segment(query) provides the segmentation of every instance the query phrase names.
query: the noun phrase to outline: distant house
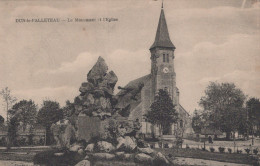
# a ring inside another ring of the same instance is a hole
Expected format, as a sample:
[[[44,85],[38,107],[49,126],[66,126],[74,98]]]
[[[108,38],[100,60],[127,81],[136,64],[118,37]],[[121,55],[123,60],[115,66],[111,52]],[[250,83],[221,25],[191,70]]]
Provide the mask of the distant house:
[[[6,141],[6,137],[8,132],[8,130],[7,126],[4,125],[0,125],[0,146],[3,146]]]
[[[208,127],[204,127],[206,128],[201,129],[200,135],[204,137],[204,138],[208,138],[209,136],[216,137],[214,136],[219,136],[223,135],[223,132],[219,131],[221,130],[213,129]]]
[[[32,144],[35,145],[44,145],[45,139],[46,131],[44,127],[40,125],[36,125],[31,129],[27,126],[25,130],[20,126],[18,128],[16,140],[17,140],[18,145],[22,145],[20,146]],[[0,146],[4,146],[6,143],[7,138],[8,134],[8,127],[4,125],[1,125],[0,128]],[[31,140],[31,143],[30,142]]]

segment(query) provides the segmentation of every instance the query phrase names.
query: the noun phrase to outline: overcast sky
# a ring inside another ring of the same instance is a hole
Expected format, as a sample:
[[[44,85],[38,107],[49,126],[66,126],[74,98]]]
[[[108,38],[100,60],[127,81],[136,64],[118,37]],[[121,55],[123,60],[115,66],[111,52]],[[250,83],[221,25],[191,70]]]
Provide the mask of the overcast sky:
[[[117,86],[123,86],[130,81],[137,78],[150,73],[150,54],[149,49],[154,40],[160,12],[161,1],[143,0],[92,0],[86,1],[82,0],[74,1],[67,0],[51,1],[43,1],[39,0],[31,1],[11,1],[1,0],[0,6],[0,88],[9,87],[18,99],[33,99],[40,107],[43,99],[50,99],[58,101],[63,105],[67,99],[71,100],[79,94],[78,90],[82,82],[86,80],[86,75],[96,61],[99,55],[103,57],[111,70],[115,72],[119,79]],[[177,78],[177,85],[180,91],[180,102],[187,111],[191,113],[197,108],[199,100],[210,81],[227,82],[233,82],[249,96],[260,97],[260,6],[258,0],[165,0],[164,5],[166,18],[171,39],[176,47],[175,56],[175,67]],[[47,18],[117,18],[118,22],[96,22],[70,23],[66,22],[54,23],[15,23],[16,18]],[[4,110],[1,106],[0,115],[6,115]]]

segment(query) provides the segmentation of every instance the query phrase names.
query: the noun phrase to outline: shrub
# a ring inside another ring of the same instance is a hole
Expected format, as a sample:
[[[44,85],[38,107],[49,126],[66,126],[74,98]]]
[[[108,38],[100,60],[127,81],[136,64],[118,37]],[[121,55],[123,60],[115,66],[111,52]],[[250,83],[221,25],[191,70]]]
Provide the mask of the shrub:
[[[210,151],[213,152],[215,151],[215,148],[211,147],[210,146]]]
[[[258,149],[256,148],[257,149],[253,149],[253,152],[256,156],[258,153]]]
[[[3,136],[0,140],[0,146],[6,146],[6,138],[4,137]]]
[[[34,157],[33,160],[34,164],[39,165],[57,165],[61,166],[74,165],[84,158],[85,156],[80,155],[76,152],[70,152],[66,150],[52,149],[50,150],[49,150],[37,153]],[[56,153],[64,153],[64,155],[60,156],[55,156],[54,154]]]
[[[189,145],[187,143],[186,145],[186,149],[190,149]]]
[[[182,138],[181,137],[177,137],[176,141],[176,145],[177,147],[181,147],[182,143],[184,142]]]
[[[144,141],[149,142],[158,142],[160,140],[158,138],[152,137],[150,138],[144,138]]]
[[[202,149],[203,151],[207,151],[206,150],[203,146]]]
[[[145,148],[145,145],[143,141],[141,140],[137,140],[137,146],[141,148]]]
[[[82,140],[76,141],[76,143],[85,148],[87,145],[87,141],[86,143],[85,139],[80,139]]]
[[[220,147],[218,148],[220,153],[224,153],[225,149],[224,147]]]
[[[230,148],[228,148],[228,152],[231,154],[232,153],[232,149]]]
[[[29,145],[33,145],[33,139],[34,135],[32,134],[31,133],[28,137],[28,143]]]
[[[45,141],[42,137],[39,141],[39,145],[44,145]]]
[[[104,132],[102,136],[100,136],[104,138],[108,138],[113,142],[114,140],[115,142],[117,138],[121,136],[125,136],[136,137],[136,133],[140,130],[141,126],[142,125],[138,122],[140,121],[127,121],[121,120],[109,119],[103,124],[104,126]]]
[[[247,154],[249,154],[251,150],[249,148],[245,148],[247,149],[244,149]]]
[[[242,150],[237,150],[237,153],[240,154],[242,153]]]
[[[167,142],[165,145],[164,143],[164,148],[169,148],[169,146]]]

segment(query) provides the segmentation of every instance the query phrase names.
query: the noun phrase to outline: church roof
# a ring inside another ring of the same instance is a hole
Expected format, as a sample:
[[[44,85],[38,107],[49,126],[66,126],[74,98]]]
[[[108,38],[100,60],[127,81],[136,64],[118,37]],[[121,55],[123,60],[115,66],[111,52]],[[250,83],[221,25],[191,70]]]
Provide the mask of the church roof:
[[[130,109],[132,109],[138,105],[141,101],[141,92],[142,88],[146,82],[150,80],[151,78],[151,74],[149,74],[144,76],[129,82],[125,87],[116,94],[117,100],[118,98],[118,104],[117,102],[116,108],[124,108],[130,105]]]
[[[138,88],[139,85],[142,84],[146,83],[149,79],[150,81],[151,75],[152,74],[148,74],[148,75],[143,76],[134,80],[130,81],[124,88],[129,89],[133,89],[133,90]],[[125,93],[127,92],[125,90],[121,90],[121,92],[120,90],[118,94],[117,92],[117,96],[120,96],[124,94]]]
[[[175,47],[171,41],[170,38],[168,30],[166,21],[164,12],[163,7],[162,7],[160,16],[158,25],[156,35],[155,40],[153,44],[150,48],[151,49],[152,49],[156,47],[163,47],[175,49]]]
[[[191,115],[185,110],[181,104],[179,104],[180,107],[182,111],[183,111],[189,116]]]

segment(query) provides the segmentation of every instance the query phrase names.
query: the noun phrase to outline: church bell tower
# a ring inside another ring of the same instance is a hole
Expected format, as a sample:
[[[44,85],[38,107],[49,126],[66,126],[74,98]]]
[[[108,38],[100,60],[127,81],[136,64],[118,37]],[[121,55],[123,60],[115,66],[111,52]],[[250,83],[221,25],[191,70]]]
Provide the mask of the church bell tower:
[[[161,89],[167,90],[169,94],[173,101],[173,104],[176,105],[178,104],[177,97],[176,80],[176,76],[174,68],[174,53],[175,47],[171,41],[170,38],[164,13],[163,4],[162,5],[162,6],[158,25],[155,40],[153,44],[150,48],[151,56],[151,64],[152,86],[152,100],[154,100],[154,98],[158,91]]]

